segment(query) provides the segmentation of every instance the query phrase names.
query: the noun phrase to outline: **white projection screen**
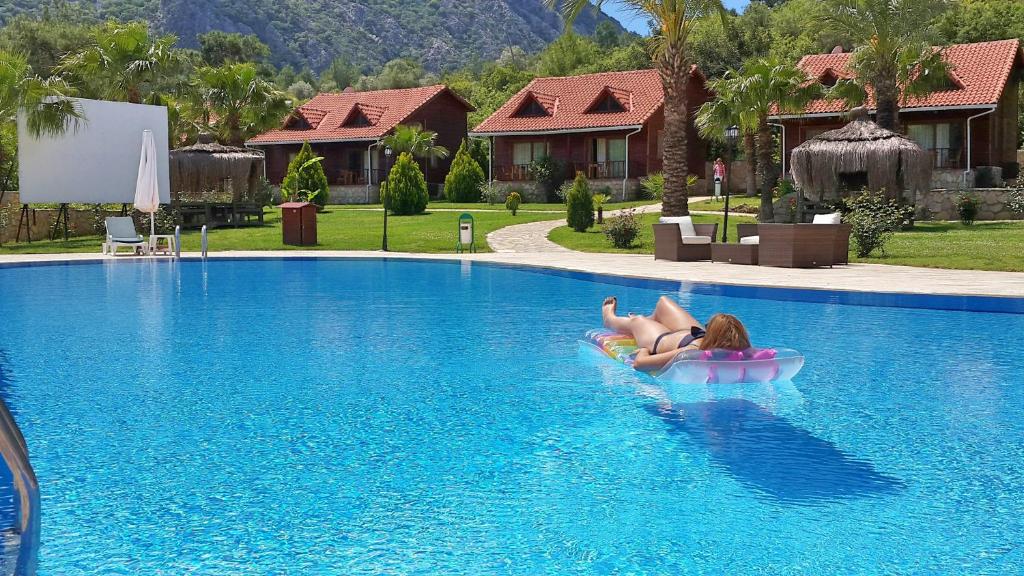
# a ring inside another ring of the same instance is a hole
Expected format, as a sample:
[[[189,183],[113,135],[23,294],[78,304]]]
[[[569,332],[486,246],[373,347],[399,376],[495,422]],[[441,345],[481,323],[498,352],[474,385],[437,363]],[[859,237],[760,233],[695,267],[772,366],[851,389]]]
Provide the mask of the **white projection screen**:
[[[81,99],[75,99],[85,118],[79,122],[77,131],[73,129],[58,137],[43,136],[36,138],[28,134],[23,111],[18,114],[19,197],[21,203],[133,203],[138,173],[144,129],[152,130],[157,148],[159,192],[161,203],[170,203],[168,133],[167,111],[165,107]]]

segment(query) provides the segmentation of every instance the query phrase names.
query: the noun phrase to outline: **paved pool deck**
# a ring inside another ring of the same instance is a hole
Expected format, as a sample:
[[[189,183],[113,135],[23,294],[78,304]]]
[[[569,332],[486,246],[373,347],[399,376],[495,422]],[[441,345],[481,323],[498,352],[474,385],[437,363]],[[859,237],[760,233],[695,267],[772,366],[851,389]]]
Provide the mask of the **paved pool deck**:
[[[871,264],[850,264],[831,268],[791,269],[704,262],[671,262],[655,260],[649,255],[582,253],[564,249],[550,252],[498,252],[475,254],[427,254],[369,251],[308,251],[300,250],[211,252],[209,259],[233,258],[329,257],[338,258],[402,258],[409,259],[484,262],[558,269],[617,276],[717,284],[892,293],[1011,297],[1024,298],[1024,273],[963,270],[951,270]],[[66,254],[0,255],[0,263],[20,263],[78,261],[108,262],[138,260],[146,258],[125,255],[115,258],[96,254]],[[183,253],[183,257],[198,258],[198,253]],[[154,259],[168,259],[164,255]]]

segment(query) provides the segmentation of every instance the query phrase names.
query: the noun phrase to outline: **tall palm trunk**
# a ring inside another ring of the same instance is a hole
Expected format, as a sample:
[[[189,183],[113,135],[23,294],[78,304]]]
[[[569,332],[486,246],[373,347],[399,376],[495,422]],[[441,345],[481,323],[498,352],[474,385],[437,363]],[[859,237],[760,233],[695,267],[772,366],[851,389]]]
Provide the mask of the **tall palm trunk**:
[[[683,216],[689,214],[687,180],[689,175],[687,151],[688,129],[687,87],[689,76],[689,66],[684,56],[679,50],[669,47],[656,59],[656,66],[660,74],[664,90],[664,157],[663,161],[664,189],[662,213],[666,216]]]
[[[746,182],[746,196],[753,197],[756,195],[756,169],[757,165],[755,141],[755,134],[752,132],[744,132],[742,145],[744,156],[746,160],[746,169],[747,173]]]
[[[772,146],[771,131],[766,119],[762,119],[759,123],[757,134],[757,152],[758,162],[757,169],[761,200],[760,202],[759,221],[763,223],[770,223],[774,221],[772,190]]]
[[[874,83],[874,87],[876,94],[877,116],[877,124],[883,128],[893,131],[899,132],[900,128],[899,117],[899,92],[894,73],[893,77],[880,78]]]

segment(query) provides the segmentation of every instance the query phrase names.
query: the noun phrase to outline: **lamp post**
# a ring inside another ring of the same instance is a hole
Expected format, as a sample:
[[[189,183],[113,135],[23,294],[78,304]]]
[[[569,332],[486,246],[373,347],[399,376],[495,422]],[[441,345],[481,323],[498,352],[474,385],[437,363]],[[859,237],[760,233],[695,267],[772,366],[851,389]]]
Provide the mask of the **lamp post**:
[[[731,164],[734,157],[734,150],[739,134],[739,129],[735,126],[731,126],[726,129],[724,134],[727,145],[727,154],[729,165],[729,169],[727,173],[725,185],[725,197],[722,242],[727,243],[729,209],[730,189],[730,183],[727,176],[732,172],[731,168]]]
[[[384,215],[382,246],[382,251],[388,251],[387,227],[388,219],[388,197],[390,193],[388,179],[391,168],[391,158],[394,150],[389,146],[384,147],[387,169],[381,183],[381,188],[384,192],[381,196]]]

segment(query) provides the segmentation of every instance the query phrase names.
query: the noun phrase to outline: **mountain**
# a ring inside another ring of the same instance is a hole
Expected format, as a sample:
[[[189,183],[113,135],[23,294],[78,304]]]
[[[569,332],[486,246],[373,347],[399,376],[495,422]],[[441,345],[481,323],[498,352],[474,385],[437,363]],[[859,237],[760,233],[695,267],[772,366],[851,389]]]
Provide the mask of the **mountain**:
[[[83,0],[76,3],[94,12],[101,18],[148,20],[160,30],[178,35],[182,47],[198,47],[197,35],[213,30],[255,34],[272,49],[272,61],[279,66],[289,64],[298,69],[308,67],[319,72],[340,54],[360,66],[375,66],[397,57],[414,57],[433,71],[455,68],[478,59],[495,59],[508,45],[516,45],[529,52],[540,49],[564,31],[561,17],[545,7],[542,0],[112,0]],[[0,22],[20,13],[40,13],[42,2],[31,0],[0,0]],[[576,24],[577,31],[589,35],[600,21],[609,20],[621,29],[616,21],[594,9],[580,16]]]

